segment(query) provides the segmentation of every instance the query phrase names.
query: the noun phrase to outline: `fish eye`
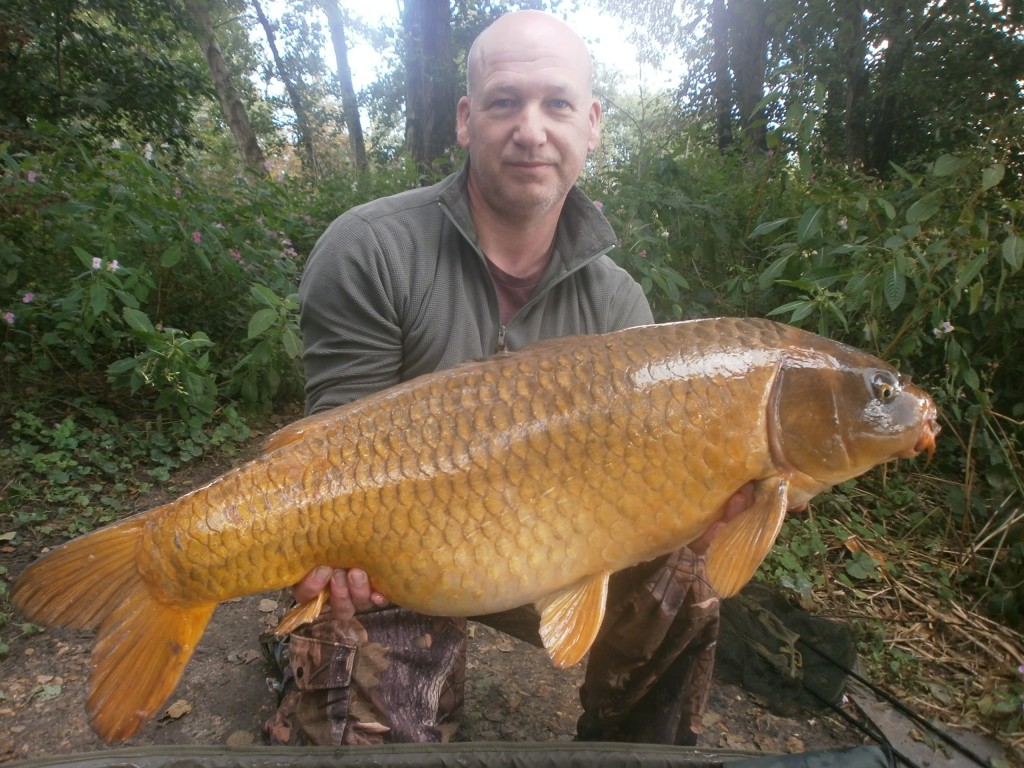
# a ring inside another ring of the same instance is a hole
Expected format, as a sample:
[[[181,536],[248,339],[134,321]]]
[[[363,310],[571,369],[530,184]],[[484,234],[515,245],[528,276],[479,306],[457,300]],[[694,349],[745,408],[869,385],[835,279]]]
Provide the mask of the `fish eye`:
[[[884,403],[893,400],[900,391],[899,383],[897,377],[891,373],[886,371],[876,371],[871,380],[871,384],[873,393],[876,398]]]

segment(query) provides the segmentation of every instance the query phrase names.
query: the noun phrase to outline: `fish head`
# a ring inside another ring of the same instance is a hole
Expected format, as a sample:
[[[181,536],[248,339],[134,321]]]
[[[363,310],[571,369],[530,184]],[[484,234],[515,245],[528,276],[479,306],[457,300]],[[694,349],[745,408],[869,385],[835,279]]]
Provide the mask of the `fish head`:
[[[905,376],[879,359],[841,345],[828,353],[795,357],[782,363],[770,397],[769,438],[775,465],[799,478],[794,490],[804,489],[803,497],[808,497],[837,483],[857,477],[877,465],[899,457],[912,457],[924,450],[933,455],[939,430],[936,408],[931,398]]]

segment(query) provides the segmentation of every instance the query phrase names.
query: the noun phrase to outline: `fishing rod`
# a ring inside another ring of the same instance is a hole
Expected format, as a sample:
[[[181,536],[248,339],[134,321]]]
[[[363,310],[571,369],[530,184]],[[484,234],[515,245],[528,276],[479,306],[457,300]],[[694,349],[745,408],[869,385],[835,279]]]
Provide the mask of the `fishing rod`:
[[[989,762],[969,748],[935,726],[919,714],[908,707],[904,703],[826,652],[817,647],[802,637],[798,637],[796,641],[815,653],[823,659],[863,685],[877,696],[883,699],[915,724],[931,733],[982,768],[989,768]],[[879,743],[883,750],[915,768],[922,768],[898,751],[877,728],[877,735],[873,734],[848,713],[823,697],[801,680],[803,687],[813,696],[827,705],[845,720]]]

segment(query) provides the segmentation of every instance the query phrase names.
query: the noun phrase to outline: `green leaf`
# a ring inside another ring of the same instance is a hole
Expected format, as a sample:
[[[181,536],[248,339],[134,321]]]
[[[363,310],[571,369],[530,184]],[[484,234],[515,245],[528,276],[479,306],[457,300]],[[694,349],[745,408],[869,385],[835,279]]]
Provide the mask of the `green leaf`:
[[[165,250],[161,257],[160,263],[162,267],[167,268],[173,267],[180,262],[182,255],[182,251],[180,247],[176,245],[172,245]]]
[[[1024,258],[1024,238],[1014,234],[1012,234],[1005,239],[1002,246],[1002,256],[1005,262],[1015,271],[1021,268]]]
[[[935,192],[929,192],[917,201],[907,210],[906,219],[909,224],[917,224],[927,220],[937,213],[940,207],[939,195]]]
[[[1005,166],[997,162],[982,172],[982,191],[986,191],[999,184],[1002,180],[1005,174]]]
[[[75,245],[71,246],[73,252],[75,253],[79,260],[85,268],[89,269],[93,268],[92,260],[93,258],[91,253],[80,247]]]
[[[276,307],[280,302],[279,297],[269,288],[260,284],[256,284],[250,287],[250,294],[259,301],[269,307]]]
[[[792,220],[789,216],[785,218],[781,218],[759,224],[748,236],[751,238],[768,234],[775,231],[785,224]]]
[[[122,316],[130,329],[143,333],[156,333],[152,323],[146,314],[140,310],[125,306],[122,310]]]
[[[964,269],[957,274],[956,283],[956,291],[965,287],[975,279],[985,265],[988,259],[987,254],[983,252],[973,258]]]
[[[820,233],[822,226],[822,222],[824,215],[824,209],[820,205],[806,210],[801,217],[797,227],[797,238],[798,242],[804,242]]]
[[[784,271],[792,254],[788,253],[776,260],[765,269],[758,277],[759,290],[768,290]]]
[[[845,564],[844,569],[851,578],[859,580],[868,579],[878,579],[880,574],[878,562],[867,553],[858,551],[853,553],[849,561]]]
[[[944,154],[935,161],[931,168],[932,175],[939,177],[953,174],[962,167],[963,161],[955,156],[950,154]]]
[[[275,324],[278,318],[278,314],[276,310],[268,307],[257,311],[251,318],[248,325],[248,333],[247,338],[251,339],[261,335]]]
[[[887,267],[883,275],[883,294],[888,305],[891,310],[895,310],[902,302],[905,296],[906,290],[906,279],[904,274],[898,270],[895,263]]]
[[[282,334],[281,340],[286,353],[291,358],[298,358],[302,352],[302,345],[301,340],[298,335],[291,328],[286,328]]]
[[[813,302],[805,299],[801,299],[784,304],[768,312],[766,316],[772,316],[784,314],[788,312],[792,312],[790,320],[794,322],[803,318],[810,314],[814,307]]]

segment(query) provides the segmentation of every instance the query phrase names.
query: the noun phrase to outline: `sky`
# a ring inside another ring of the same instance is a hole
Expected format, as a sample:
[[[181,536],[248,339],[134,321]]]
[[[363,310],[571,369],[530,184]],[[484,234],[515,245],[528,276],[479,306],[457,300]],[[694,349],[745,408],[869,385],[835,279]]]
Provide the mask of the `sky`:
[[[609,14],[598,11],[584,0],[580,1],[578,11],[567,18],[568,22],[586,41],[595,60],[609,68],[620,71],[627,82],[636,83],[643,82],[645,86],[656,88],[676,83],[669,63],[664,71],[654,71],[650,65],[639,66],[635,49],[627,40],[628,32],[622,21]],[[357,90],[370,84],[375,78],[379,55],[368,45],[359,45],[349,52],[349,59],[355,86]],[[398,3],[394,0],[340,0],[340,4],[356,15],[370,22],[398,17]]]

